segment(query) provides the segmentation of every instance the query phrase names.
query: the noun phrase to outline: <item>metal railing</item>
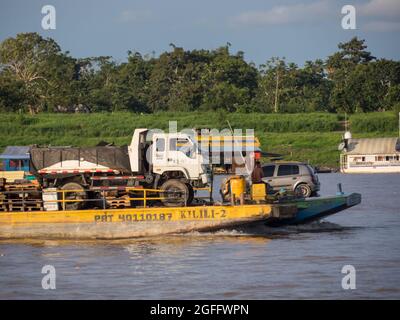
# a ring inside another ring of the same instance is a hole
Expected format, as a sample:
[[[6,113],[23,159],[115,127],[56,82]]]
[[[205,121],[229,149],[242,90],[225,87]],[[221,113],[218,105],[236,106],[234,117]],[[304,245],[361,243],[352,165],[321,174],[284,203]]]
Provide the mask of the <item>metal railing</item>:
[[[101,200],[103,205],[103,209],[107,209],[107,202],[109,201],[122,200],[121,198],[107,198],[105,194],[106,191],[104,189],[101,193],[102,197],[93,199],[72,199],[70,200],[66,199],[66,193],[81,193],[85,190],[57,190],[53,192],[61,193],[61,200],[50,200],[44,202],[55,203],[61,203],[64,211],[65,209],[65,204],[69,202],[97,202]],[[130,201],[143,201],[143,207],[147,207],[147,201],[156,200],[163,200],[166,198],[161,196],[157,197],[152,196],[148,196],[149,193],[166,193],[167,191],[156,189],[150,189],[130,187],[126,187],[125,190],[128,194],[133,191],[137,192],[141,192],[144,194],[140,197],[125,197],[123,200]],[[170,190],[168,193],[172,193]]]
[[[186,206],[187,193],[179,191],[169,191],[157,189],[151,189],[132,187],[125,187],[124,190],[126,192],[125,197],[111,197],[106,195],[107,190],[96,191],[101,194],[101,197],[91,198],[87,198],[83,195],[81,199],[78,195],[91,190],[78,189],[62,190],[63,189],[51,190],[29,190],[21,188],[20,190],[6,191],[0,191],[0,201],[0,205],[7,205],[27,207],[32,205],[39,204],[43,207],[45,203],[50,204],[54,203],[61,204],[62,210],[67,210],[65,206],[69,203],[74,203],[83,202],[88,203],[101,201],[103,209],[107,209],[108,203],[114,201],[143,201],[143,207],[146,208],[148,204],[148,201],[157,200],[161,201],[167,199],[166,194],[170,195],[176,193],[180,194],[185,200],[184,206]],[[43,194],[52,194],[57,193],[57,199],[49,199],[43,200]],[[207,191],[211,192],[211,188],[194,188],[194,191]],[[73,199],[68,199],[68,193],[73,193],[78,194],[77,198]],[[132,193],[137,192],[142,193],[137,197],[133,197]],[[8,195],[16,195],[21,198],[9,198]],[[196,195],[195,199],[208,198],[207,196],[202,197]],[[29,198],[28,194],[32,195],[36,195],[37,198]],[[1,197],[3,194],[6,197]],[[179,201],[179,198],[175,199]]]

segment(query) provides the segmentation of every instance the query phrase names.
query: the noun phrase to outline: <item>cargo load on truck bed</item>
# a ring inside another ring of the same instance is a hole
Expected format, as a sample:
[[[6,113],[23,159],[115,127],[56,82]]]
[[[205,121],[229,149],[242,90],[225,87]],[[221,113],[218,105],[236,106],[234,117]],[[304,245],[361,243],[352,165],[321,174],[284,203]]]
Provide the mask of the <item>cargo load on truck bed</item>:
[[[118,171],[122,173],[131,173],[128,151],[127,145],[123,147],[111,146],[98,146],[96,147],[32,147],[30,151],[32,166],[34,172],[42,173],[54,171],[66,171],[75,170],[84,171],[86,170],[93,171],[97,170],[102,171],[112,170],[113,171]]]

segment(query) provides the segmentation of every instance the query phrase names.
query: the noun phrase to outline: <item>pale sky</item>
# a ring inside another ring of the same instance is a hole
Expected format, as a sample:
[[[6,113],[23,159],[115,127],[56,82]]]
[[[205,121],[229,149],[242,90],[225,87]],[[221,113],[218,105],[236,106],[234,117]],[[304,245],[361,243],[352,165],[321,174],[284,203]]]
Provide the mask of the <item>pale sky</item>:
[[[157,55],[170,48],[170,43],[189,49],[213,49],[230,42],[233,53],[238,50],[244,51],[246,60],[261,64],[273,56],[285,57],[289,61],[302,65],[304,61],[325,58],[336,50],[339,42],[347,41],[354,36],[365,39],[370,51],[379,58],[400,59],[400,0],[270,0],[112,0],[0,0],[0,42],[21,32],[39,32],[42,36],[54,38],[60,45],[63,51],[68,51],[75,57],[110,55],[120,62],[125,60],[128,50]],[[356,9],[357,30],[344,30],[341,26],[341,7],[346,4],[354,5]],[[43,16],[41,10],[44,5],[53,5],[56,9],[56,30],[42,30],[41,23]]]

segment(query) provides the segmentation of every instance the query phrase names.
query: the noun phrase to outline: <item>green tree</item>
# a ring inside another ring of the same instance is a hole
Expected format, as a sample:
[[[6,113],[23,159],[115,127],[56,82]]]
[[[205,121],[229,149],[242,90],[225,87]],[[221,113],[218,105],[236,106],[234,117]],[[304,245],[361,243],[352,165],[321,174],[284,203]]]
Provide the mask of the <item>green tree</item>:
[[[0,74],[0,111],[5,111],[10,112],[17,111],[24,108],[24,104],[27,99],[25,95],[24,86],[23,82],[14,79]]]
[[[355,77],[354,73],[358,65],[367,65],[376,58],[368,51],[366,51],[367,47],[365,44],[365,40],[359,40],[356,36],[348,42],[338,44],[339,51],[328,57],[326,64],[329,79],[333,81],[334,84],[332,89],[330,101],[332,107],[335,111],[348,112],[353,112],[359,110],[361,101],[357,104],[354,103],[355,96],[359,93],[359,87],[350,79]]]
[[[142,57],[140,53],[136,52],[135,53],[129,52],[128,55],[128,62],[122,64],[117,67],[115,77],[112,96],[113,110],[127,110],[137,112],[149,112],[148,106],[149,80],[152,68],[152,61],[147,61]],[[110,82],[106,86],[110,87]]]
[[[327,108],[330,91],[330,86],[325,74],[324,67],[322,60],[311,61],[307,61],[304,68],[299,68],[296,64],[292,63],[287,64],[284,59],[277,58],[273,58],[265,64],[261,66],[258,93],[254,101],[259,111],[264,112],[299,112],[322,111],[328,111]]]
[[[157,57],[142,56],[139,52],[128,52],[126,63],[117,63],[109,56],[92,57],[76,59],[63,52],[56,42],[49,38],[45,39],[36,33],[23,33],[7,39],[0,44],[0,110],[9,111],[23,110],[32,112],[45,111],[74,111],[77,105],[84,105],[95,111],[112,111],[123,110],[137,112],[216,110],[220,112],[313,112],[317,111],[334,112],[362,112],[397,108],[400,103],[400,62],[386,59],[376,60],[367,49],[365,41],[354,38],[338,45],[338,51],[325,60],[306,61],[303,68],[282,58],[272,58],[258,68],[245,60],[243,52],[231,53],[229,43],[214,50],[185,50],[170,43],[171,49]]]
[[[8,38],[0,44],[0,69],[3,77],[9,78],[9,81],[15,81],[23,85],[23,88],[25,100],[23,104],[25,109],[33,109],[39,111],[47,108],[58,103],[68,103],[69,97],[67,88],[75,73],[74,66],[74,59],[70,58],[66,53],[62,53],[60,48],[56,42],[50,38],[45,39],[36,33],[22,33],[13,38]]]

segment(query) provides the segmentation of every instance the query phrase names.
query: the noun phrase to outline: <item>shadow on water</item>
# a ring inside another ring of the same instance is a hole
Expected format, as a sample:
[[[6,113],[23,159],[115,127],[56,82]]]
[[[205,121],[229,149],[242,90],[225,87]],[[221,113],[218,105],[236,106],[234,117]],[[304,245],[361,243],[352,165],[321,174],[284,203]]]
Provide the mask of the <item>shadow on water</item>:
[[[329,233],[348,232],[353,230],[363,228],[356,226],[348,227],[344,226],[334,223],[326,221],[315,221],[310,223],[301,225],[296,225],[277,227],[271,227],[264,225],[248,226],[240,228],[236,228],[236,232],[250,236],[263,236],[271,238],[298,234],[309,233]]]

